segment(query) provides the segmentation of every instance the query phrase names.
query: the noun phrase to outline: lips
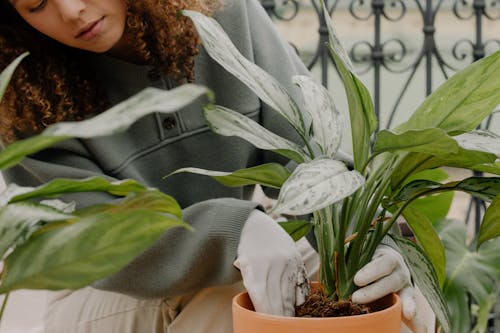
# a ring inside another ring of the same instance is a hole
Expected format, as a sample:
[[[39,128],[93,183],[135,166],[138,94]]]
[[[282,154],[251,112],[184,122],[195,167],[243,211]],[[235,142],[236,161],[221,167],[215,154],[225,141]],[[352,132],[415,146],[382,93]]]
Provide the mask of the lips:
[[[81,29],[80,30],[76,36],[76,38],[86,40],[90,40],[96,37],[100,33],[104,17],[100,19],[92,22],[86,25]]]

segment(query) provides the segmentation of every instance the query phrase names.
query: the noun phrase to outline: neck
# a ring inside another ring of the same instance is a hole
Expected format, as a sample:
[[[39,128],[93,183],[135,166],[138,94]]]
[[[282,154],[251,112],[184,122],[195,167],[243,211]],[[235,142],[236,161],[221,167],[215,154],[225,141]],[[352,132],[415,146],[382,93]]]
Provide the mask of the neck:
[[[140,65],[146,64],[146,60],[142,54],[138,50],[135,40],[134,36],[128,33],[124,33],[123,37],[108,51],[105,54],[112,57],[128,62]]]

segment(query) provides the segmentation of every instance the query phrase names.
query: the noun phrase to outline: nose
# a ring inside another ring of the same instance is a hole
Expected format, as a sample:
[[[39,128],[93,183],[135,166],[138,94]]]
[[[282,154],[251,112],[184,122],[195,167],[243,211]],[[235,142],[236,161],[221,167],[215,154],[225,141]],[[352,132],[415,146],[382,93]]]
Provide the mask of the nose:
[[[53,0],[54,4],[59,11],[60,14],[63,21],[67,22],[79,19],[81,14],[86,7],[85,0]]]

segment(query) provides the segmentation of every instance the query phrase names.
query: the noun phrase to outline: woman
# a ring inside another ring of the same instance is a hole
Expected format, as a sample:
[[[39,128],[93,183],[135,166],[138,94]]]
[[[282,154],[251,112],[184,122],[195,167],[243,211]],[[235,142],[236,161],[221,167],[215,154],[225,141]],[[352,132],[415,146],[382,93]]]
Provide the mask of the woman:
[[[22,164],[3,173],[6,180],[26,186],[35,186],[56,177],[79,178],[101,175],[116,179],[133,178],[152,187],[156,187],[176,198],[184,209],[184,219],[196,228],[194,233],[176,229],[168,232],[153,246],[117,274],[78,291],[54,293],[49,305],[46,318],[46,332],[231,332],[230,299],[241,287],[241,277],[259,312],[292,315],[295,303],[301,301],[307,291],[304,287],[305,271],[301,256],[288,236],[250,199],[251,189],[226,188],[205,177],[182,174],[163,180],[162,176],[185,165],[220,170],[235,170],[266,162],[287,162],[274,155],[259,151],[243,141],[228,140],[209,131],[200,111],[203,99],[172,115],[156,114],[143,118],[124,134],[86,140],[71,140],[25,159]],[[23,51],[30,50],[30,55],[19,67],[0,105],[0,136],[5,144],[38,133],[50,124],[65,120],[81,120],[96,114],[149,86],[168,89],[185,82],[195,82],[213,89],[218,103],[257,119],[269,129],[298,142],[290,127],[235,78],[212,61],[202,49],[192,24],[178,13],[181,8],[195,9],[216,17],[243,54],[277,78],[294,94],[290,81],[291,75],[308,73],[302,63],[277,33],[257,0],[212,1],[192,0],[0,0],[0,67],[4,67]],[[389,264],[381,273],[377,264],[366,267],[360,275],[364,284],[379,283],[359,290],[357,298],[364,303],[375,297],[373,290],[382,295],[409,286],[408,270],[392,250],[380,257]],[[94,195],[67,196],[81,207],[113,198]],[[308,270],[314,271],[317,258],[305,244],[302,258],[313,263]],[[414,314],[415,303],[409,299],[410,312]]]

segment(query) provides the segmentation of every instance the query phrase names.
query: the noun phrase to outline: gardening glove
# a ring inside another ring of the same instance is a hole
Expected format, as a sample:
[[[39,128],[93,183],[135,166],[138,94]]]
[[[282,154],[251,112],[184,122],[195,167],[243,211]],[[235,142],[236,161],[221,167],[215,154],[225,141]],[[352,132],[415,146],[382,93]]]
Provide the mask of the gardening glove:
[[[250,215],[243,228],[237,251],[238,256],[234,264],[241,272],[243,283],[257,312],[275,315],[294,316],[295,312],[295,305],[302,304],[309,292],[309,285],[306,271],[300,255],[292,238],[269,216],[258,210],[254,210]]]
[[[354,283],[361,288],[356,291],[352,296],[353,302],[364,304],[371,302],[393,292],[397,292],[401,298],[403,320],[408,327],[415,333],[429,333],[433,332],[434,320],[427,315],[422,314],[429,311],[421,311],[425,308],[430,308],[423,297],[416,298],[416,289],[412,286],[410,273],[401,255],[395,250],[389,246],[380,244],[377,248],[371,261],[357,272],[354,278]]]

